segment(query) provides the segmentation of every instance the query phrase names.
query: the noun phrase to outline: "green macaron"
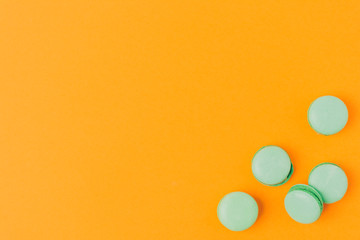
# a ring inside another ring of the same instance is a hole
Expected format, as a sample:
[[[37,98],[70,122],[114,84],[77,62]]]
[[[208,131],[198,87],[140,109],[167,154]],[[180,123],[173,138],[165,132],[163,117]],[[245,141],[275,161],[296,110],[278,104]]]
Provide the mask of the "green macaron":
[[[246,193],[242,192],[233,192],[224,196],[219,203],[217,209],[217,214],[218,218],[223,225],[227,228],[233,231],[241,231],[247,229],[252,226],[255,222],[257,218],[258,214],[258,206],[256,202],[253,197]]]
[[[338,132],[344,128],[348,120],[348,110],[346,106],[343,101],[336,97],[332,96],[323,96],[316,99],[310,106],[308,110],[308,121],[311,127],[318,133],[325,135],[330,135],[334,134]]]
[[[302,184],[298,184],[291,187],[285,198],[285,208],[290,217],[296,221],[300,223],[307,224],[315,222],[320,216],[322,212],[323,208],[323,200],[321,196],[318,191],[314,188],[310,186]]]
[[[293,166],[291,162],[290,158],[286,151],[281,148],[277,146],[270,145],[261,148],[257,151],[252,160],[252,170],[253,174],[258,181],[266,185],[271,186],[278,186],[283,184],[288,181],[291,176],[293,172]]]
[[[325,203],[333,203],[342,199],[345,194],[347,190],[348,185],[348,181],[347,177],[345,173],[338,165],[331,163],[323,163],[316,166],[311,172],[309,176],[308,183],[319,191],[323,198]]]

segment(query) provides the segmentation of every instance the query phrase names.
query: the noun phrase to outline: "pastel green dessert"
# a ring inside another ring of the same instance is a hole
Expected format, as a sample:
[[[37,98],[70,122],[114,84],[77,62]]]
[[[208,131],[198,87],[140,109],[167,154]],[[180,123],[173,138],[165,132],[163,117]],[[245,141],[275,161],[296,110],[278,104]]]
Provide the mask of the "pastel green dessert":
[[[260,182],[266,185],[271,186],[278,186],[283,184],[287,182],[291,176],[293,172],[293,167],[289,156],[286,151],[281,148],[277,146],[270,145],[262,148],[256,152],[252,160],[252,171],[256,179]]]
[[[315,188],[319,191],[323,198],[325,203],[333,203],[340,200],[345,194],[347,190],[348,185],[348,181],[347,177],[345,173],[338,165],[331,163],[323,163],[316,166],[311,172],[308,180],[309,184]]]
[[[242,192],[233,192],[224,196],[218,205],[217,210],[217,214],[220,221],[225,227],[233,231],[241,231],[247,229],[252,226],[255,222],[257,218],[258,214],[258,206],[255,200],[249,194]]]
[[[348,111],[346,106],[343,101],[336,97],[332,96],[323,96],[316,99],[310,106],[308,110],[308,121],[311,127],[317,132],[324,135],[330,135],[334,134],[338,132],[344,128],[348,120]]]
[[[290,217],[296,221],[300,223],[307,224],[315,222],[320,216],[322,212],[323,208],[323,200],[321,196],[318,191],[314,188],[310,186],[302,184],[298,184],[291,187],[285,198],[285,208]]]

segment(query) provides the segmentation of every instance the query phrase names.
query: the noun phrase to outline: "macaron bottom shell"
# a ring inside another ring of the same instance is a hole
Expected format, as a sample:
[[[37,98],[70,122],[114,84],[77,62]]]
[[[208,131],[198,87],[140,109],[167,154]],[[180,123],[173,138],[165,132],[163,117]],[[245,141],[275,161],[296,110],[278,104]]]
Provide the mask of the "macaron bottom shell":
[[[298,184],[293,186],[286,195],[284,203],[285,203],[285,208],[290,217],[296,221],[300,223],[307,224],[315,222],[320,216],[322,212],[323,208],[323,200],[321,196],[317,190],[310,186],[302,184]]]

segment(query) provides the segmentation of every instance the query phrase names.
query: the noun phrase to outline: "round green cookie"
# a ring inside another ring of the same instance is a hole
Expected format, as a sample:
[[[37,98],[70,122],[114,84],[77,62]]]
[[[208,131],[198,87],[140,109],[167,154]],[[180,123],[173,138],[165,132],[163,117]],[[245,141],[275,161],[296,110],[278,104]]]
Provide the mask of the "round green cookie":
[[[347,122],[348,118],[348,111],[346,106],[343,101],[336,97],[332,96],[323,96],[316,99],[310,106],[308,110],[308,121],[311,127],[317,132],[324,135],[330,135],[334,134],[338,132],[344,128]]]
[[[345,194],[347,190],[348,184],[347,177],[345,173],[340,167],[335,164],[329,163],[323,163],[316,166],[311,172],[308,180],[309,184],[315,188],[319,191],[323,198],[325,203],[333,203],[340,200]]]
[[[322,212],[323,206],[323,201],[321,195],[312,187],[307,185],[299,184],[291,187],[285,198],[285,208],[290,217],[296,221],[300,223],[307,224],[315,222],[320,216]]]
[[[258,214],[258,206],[256,202],[249,194],[242,192],[233,192],[224,196],[218,205],[217,210],[217,214],[220,221],[225,227],[233,231],[241,231],[246,229],[252,226],[255,222],[257,218]]]
[[[256,179],[260,182],[266,185],[271,186],[278,186],[283,184],[288,181],[293,172],[293,167],[289,156],[286,151],[279,147],[270,145],[264,147],[257,151],[252,160],[252,171]]]

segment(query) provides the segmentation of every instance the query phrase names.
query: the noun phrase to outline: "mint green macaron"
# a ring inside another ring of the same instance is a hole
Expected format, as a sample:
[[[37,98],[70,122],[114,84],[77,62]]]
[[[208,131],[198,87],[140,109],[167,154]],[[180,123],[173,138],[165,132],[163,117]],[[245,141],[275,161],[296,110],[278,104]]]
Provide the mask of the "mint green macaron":
[[[233,192],[224,196],[219,203],[217,209],[217,214],[218,218],[223,225],[227,228],[233,231],[241,231],[247,229],[252,226],[255,222],[257,218],[258,214],[258,206],[256,202],[253,197],[246,193],[242,192]]]
[[[281,148],[277,146],[270,145],[260,148],[255,154],[252,160],[252,170],[253,174],[257,180],[263,184],[270,186],[278,186],[283,184],[287,182],[291,176],[293,172],[293,167],[289,156],[286,151]]]
[[[308,110],[308,121],[311,127],[318,133],[325,135],[331,135],[337,133],[344,128],[348,120],[348,110],[346,106],[343,101],[336,97],[332,96],[323,96],[316,99],[310,106]]]
[[[348,181],[347,177],[345,173],[338,165],[331,163],[323,163],[316,166],[310,173],[308,181],[309,185],[315,188],[319,191],[323,198],[325,203],[333,203],[338,201],[343,198],[347,190],[348,186]]]
[[[323,200],[319,192],[314,188],[310,186],[302,184],[298,184],[291,187],[285,198],[285,208],[290,217],[296,221],[300,223],[307,224],[315,222],[320,216],[322,212],[323,208]]]

